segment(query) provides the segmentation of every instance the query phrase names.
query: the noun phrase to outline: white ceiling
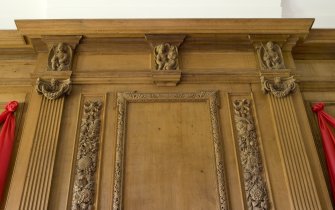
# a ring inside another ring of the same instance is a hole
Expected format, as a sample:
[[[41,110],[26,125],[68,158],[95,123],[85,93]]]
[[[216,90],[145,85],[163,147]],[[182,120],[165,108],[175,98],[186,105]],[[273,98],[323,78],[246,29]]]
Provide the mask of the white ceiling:
[[[313,28],[335,28],[335,0],[251,0],[168,0],[78,0],[10,0],[0,6],[0,29],[16,29],[14,19],[60,19],[109,18],[282,18],[316,18]]]

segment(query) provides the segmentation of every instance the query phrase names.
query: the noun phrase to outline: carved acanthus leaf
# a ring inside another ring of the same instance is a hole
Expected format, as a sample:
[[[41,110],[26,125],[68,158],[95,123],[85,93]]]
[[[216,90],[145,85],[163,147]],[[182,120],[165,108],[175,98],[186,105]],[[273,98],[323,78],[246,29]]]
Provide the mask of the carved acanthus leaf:
[[[71,91],[72,86],[71,84],[71,80],[69,79],[63,80],[51,79],[50,82],[39,78],[37,78],[35,90],[40,94],[43,94],[47,99],[54,100],[59,98],[66,94],[67,95],[69,95]]]
[[[83,117],[81,122],[77,156],[76,161],[75,177],[73,189],[72,205],[71,210],[92,210],[94,205],[95,198],[96,179],[95,175],[96,173],[98,153],[99,146],[100,132],[100,114],[102,106],[102,101],[85,101],[84,106]]]
[[[179,69],[178,56],[178,47],[169,43],[163,43],[154,47],[154,54],[155,58],[156,70],[175,70]]]
[[[241,164],[242,166],[244,183],[247,205],[249,210],[265,210],[269,209],[269,201],[268,197],[266,184],[263,173],[263,168],[262,164],[261,155],[259,151],[258,142],[255,126],[251,112],[250,107],[250,101],[246,99],[240,100],[235,100],[233,104],[234,108],[234,116],[237,133]]]
[[[278,77],[274,77],[274,79],[273,81],[265,79],[263,75],[261,78],[261,83],[263,92],[266,93],[270,93],[274,95],[276,97],[284,97],[294,92],[296,88],[296,85],[295,80],[293,77],[293,76],[285,78]]]
[[[72,61],[73,55],[73,50],[69,44],[61,42],[62,43],[55,44],[51,49],[49,52],[48,61],[48,68],[53,71],[60,71],[71,70]]]
[[[278,44],[271,41],[270,41],[265,44],[265,46],[261,41],[257,46],[257,53],[261,68],[262,69],[266,70],[270,70],[285,69],[284,61],[281,48]]]

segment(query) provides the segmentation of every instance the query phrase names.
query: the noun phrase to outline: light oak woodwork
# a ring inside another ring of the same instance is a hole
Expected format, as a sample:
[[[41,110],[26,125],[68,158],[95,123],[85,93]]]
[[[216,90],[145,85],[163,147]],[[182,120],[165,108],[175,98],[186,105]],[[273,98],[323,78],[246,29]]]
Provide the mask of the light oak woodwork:
[[[127,129],[127,136],[125,149],[126,153],[125,162],[124,195],[124,209],[199,209],[219,209],[219,204],[215,168],[215,162],[214,149],[211,134],[211,128],[209,115],[200,114],[208,112],[208,107],[206,103],[185,103],[139,103],[129,105]],[[134,116],[140,116],[140,115],[144,116],[140,118]]]
[[[268,196],[268,209],[332,209],[324,160],[319,137],[316,133],[317,125],[309,106],[312,102],[325,101],[330,104],[335,103],[335,84],[334,29],[324,30],[311,29],[314,19],[190,19],[144,20],[16,20],[17,30],[0,31],[0,104],[10,100],[17,100],[24,106],[19,110],[17,137],[4,201],[0,208],[6,210],[21,209],[56,210],[73,209],[73,200],[84,205],[84,198],[90,199],[94,209],[167,209],[176,210],[183,209],[234,210],[247,209],[252,205],[245,196],[250,192],[245,189],[245,164],[241,162],[241,154],[238,140],[241,134],[235,118],[234,101],[245,99],[250,101],[250,113],[252,117],[263,169],[260,173]],[[84,104],[87,100],[100,100],[103,105],[100,115],[101,125],[96,163],[97,167],[94,174],[95,191],[92,195],[86,191],[81,198],[73,197],[76,181],[77,158]],[[178,50],[180,81],[171,87],[154,85],[152,74],[154,59],[150,45],[145,37],[149,34],[158,42],[174,43],[177,37],[184,38]],[[273,70],[261,70],[254,44],[261,41],[278,43],[282,51],[285,69]],[[48,54],[50,46],[61,41],[75,47],[71,71],[48,71]],[[34,91],[37,77],[48,81],[70,79],[72,83],[72,93],[58,101],[50,101]],[[295,91],[290,91],[286,97],[279,98],[262,92],[261,76],[270,81],[277,77],[284,79],[292,76],[295,80]],[[212,107],[208,98],[183,100],[183,93],[200,94],[202,91],[216,94],[217,110]],[[117,102],[122,94],[128,93],[124,106]],[[115,192],[115,183],[120,183],[120,193]],[[333,106],[329,105],[326,110],[333,114]],[[125,122],[126,126],[120,130],[120,122]],[[119,197],[120,205],[113,206]],[[125,116],[120,106],[127,109]],[[121,175],[114,169],[123,169]],[[123,151],[118,147],[123,143]],[[124,134],[120,140],[120,131]],[[225,174],[219,179],[218,174]],[[212,117],[213,110],[216,118]]]

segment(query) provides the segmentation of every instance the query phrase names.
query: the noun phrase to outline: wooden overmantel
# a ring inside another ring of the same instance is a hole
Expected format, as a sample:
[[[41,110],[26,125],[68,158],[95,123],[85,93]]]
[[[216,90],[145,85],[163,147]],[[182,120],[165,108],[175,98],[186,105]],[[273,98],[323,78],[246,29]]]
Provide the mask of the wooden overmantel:
[[[22,120],[18,119],[18,133],[3,203],[0,203],[0,209],[9,210],[118,209],[285,209],[293,210],[318,209],[332,209],[327,182],[326,164],[323,160],[322,146],[317,131],[313,133],[308,120],[309,105],[317,101],[327,101],[330,105],[335,103],[335,29],[312,29],[314,18],[297,19],[183,19],[73,20],[16,20],[17,30],[0,30],[0,105],[10,100],[20,100]]]

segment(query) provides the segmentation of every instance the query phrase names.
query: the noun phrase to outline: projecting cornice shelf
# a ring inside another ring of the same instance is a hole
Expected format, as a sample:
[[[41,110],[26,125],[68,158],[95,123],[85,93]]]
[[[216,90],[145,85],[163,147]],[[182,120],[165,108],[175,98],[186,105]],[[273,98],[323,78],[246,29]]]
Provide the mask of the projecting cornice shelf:
[[[177,34],[181,33],[186,34],[302,34],[308,34],[311,27],[314,21],[311,17],[304,19],[156,19],[124,20],[120,19],[108,20],[101,19],[97,20],[89,19],[91,20],[16,20],[17,29],[23,35],[30,36],[53,35],[77,35],[94,36],[104,35],[121,37],[138,36],[142,37],[145,34]]]

